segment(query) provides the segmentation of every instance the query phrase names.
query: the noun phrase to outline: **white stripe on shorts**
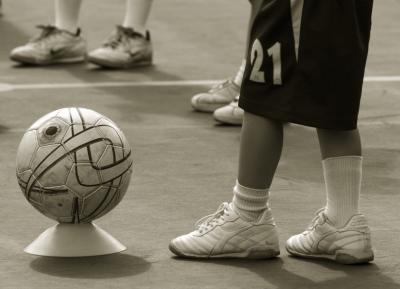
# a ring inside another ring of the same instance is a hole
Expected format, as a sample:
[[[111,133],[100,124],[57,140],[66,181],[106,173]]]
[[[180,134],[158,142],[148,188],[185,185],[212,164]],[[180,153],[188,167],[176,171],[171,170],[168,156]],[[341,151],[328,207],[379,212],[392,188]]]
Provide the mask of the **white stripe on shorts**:
[[[298,53],[300,37],[301,23],[302,17],[302,13],[304,2],[304,0],[290,0],[291,2],[291,12],[293,29],[295,46],[296,59],[298,59]]]

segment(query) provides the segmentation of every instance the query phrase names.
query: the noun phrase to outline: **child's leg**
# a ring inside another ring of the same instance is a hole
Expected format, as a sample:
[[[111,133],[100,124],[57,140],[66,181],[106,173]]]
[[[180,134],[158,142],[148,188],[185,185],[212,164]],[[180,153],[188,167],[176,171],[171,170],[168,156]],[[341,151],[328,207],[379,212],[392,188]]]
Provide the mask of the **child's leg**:
[[[146,31],[146,25],[147,21],[150,11],[153,0],[126,0],[126,12],[123,24],[124,27],[130,27],[141,34],[145,35]]]
[[[15,61],[20,63],[34,65],[43,65],[81,62],[85,61],[86,49],[86,44],[84,40],[81,36],[78,27],[78,20],[81,0],[55,0],[55,24],[50,26],[42,25],[38,27],[43,30],[40,37],[36,37],[33,41],[29,41],[27,44],[16,47],[10,53],[10,58]],[[57,28],[55,30],[53,26]]]
[[[199,220],[196,230],[188,234],[180,236],[172,240],[169,246],[170,250],[178,256],[211,258],[216,257],[268,258],[279,256],[279,238],[271,211],[268,207],[268,191],[281,154],[283,134],[282,123],[245,112],[244,117],[244,123],[242,128],[238,180],[234,189],[234,196],[231,204],[223,203],[214,214],[205,217]]]
[[[361,156],[362,152],[360,137],[358,129],[354,130],[348,130],[344,131],[336,130],[331,130],[317,129],[318,136],[320,144],[321,153],[322,159],[344,156],[348,155],[355,156]]]
[[[336,227],[343,227],[351,217],[359,212],[359,198],[361,186],[362,168],[361,145],[360,138],[358,130],[341,131],[317,129],[320,144],[325,182],[326,186],[327,202],[325,212],[328,218]]]
[[[327,199],[325,210],[318,211],[317,216],[310,227],[303,233],[290,237],[286,244],[286,249],[290,254],[302,257],[309,257],[333,259],[340,263],[348,264],[365,263],[374,259],[374,254],[372,250],[370,232],[365,216],[359,213],[359,198],[361,183],[362,163],[360,139],[358,130],[340,131],[317,129],[320,143],[324,176],[326,185]]]
[[[225,98],[227,103],[225,104],[222,102],[217,105],[212,107],[214,119],[223,124],[236,125],[242,125],[244,114],[244,110],[238,106],[239,96],[239,90],[242,85],[243,75],[245,70],[246,64],[246,60],[248,52],[248,45],[246,45],[245,53],[243,58],[242,63],[237,73],[233,79],[233,83],[239,88],[236,96],[235,94],[233,99]],[[209,97],[206,93],[202,98],[202,94],[194,96],[192,99],[192,104],[194,108],[199,110],[202,111],[201,107],[204,103],[205,107],[208,108],[207,103],[207,98],[211,100],[217,97],[218,99],[218,94],[214,97]],[[250,43],[250,37],[252,24],[252,20],[256,12],[255,8],[252,4],[251,14],[249,20],[248,30],[246,43]],[[197,103],[201,104],[200,105],[199,109],[196,107],[198,107]],[[201,101],[203,97],[205,101]]]
[[[122,26],[119,24],[110,36],[101,47],[92,51],[88,55],[88,61],[101,67],[118,68],[133,68],[147,66],[152,64],[153,54],[153,50],[149,32],[146,28],[146,24],[150,11],[152,0],[126,0],[126,11],[124,20]],[[138,33],[133,33],[134,31]]]
[[[82,0],[55,0],[55,26],[60,29],[66,30],[75,33],[78,28],[78,21],[81,4]]]
[[[234,78],[233,77],[233,82],[239,87],[241,87],[242,82],[243,78],[244,70],[245,70],[246,62],[245,57],[242,61],[241,65]]]
[[[246,112],[245,113],[241,136],[238,179],[239,183],[245,186],[257,189],[269,188],[281,155],[283,140],[283,127],[281,122],[269,119]]]
[[[277,166],[281,155],[283,140],[283,127],[281,122],[275,121],[246,112],[245,111],[241,137],[238,180],[234,190],[233,207],[243,219],[250,221],[254,221],[262,214],[267,205],[269,194],[269,190]]]
[[[209,91],[196,94],[191,98],[191,105],[196,111],[207,112],[212,112],[215,119],[221,123],[235,125],[241,125],[243,117],[243,110],[239,108],[237,103],[243,78],[244,71],[246,66],[247,48],[247,44],[245,52],[241,65],[232,80],[227,80],[223,83],[219,83],[212,87]],[[246,40],[249,41],[249,32]],[[249,22],[249,31],[251,26]],[[250,18],[251,21],[252,14]]]

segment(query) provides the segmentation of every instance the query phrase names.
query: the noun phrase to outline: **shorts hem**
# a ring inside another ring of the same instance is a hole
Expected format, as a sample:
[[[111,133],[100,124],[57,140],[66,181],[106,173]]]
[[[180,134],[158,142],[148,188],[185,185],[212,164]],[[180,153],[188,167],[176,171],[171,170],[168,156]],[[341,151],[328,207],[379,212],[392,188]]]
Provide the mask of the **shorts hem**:
[[[252,102],[240,96],[239,101],[239,105],[244,111],[260,116],[283,122],[288,122],[315,128],[337,130],[352,130],[357,129],[357,121],[352,118],[330,119],[326,118],[314,119],[309,118],[305,116],[296,115],[293,111],[284,111],[280,109],[276,109],[272,107],[266,107],[258,103]]]

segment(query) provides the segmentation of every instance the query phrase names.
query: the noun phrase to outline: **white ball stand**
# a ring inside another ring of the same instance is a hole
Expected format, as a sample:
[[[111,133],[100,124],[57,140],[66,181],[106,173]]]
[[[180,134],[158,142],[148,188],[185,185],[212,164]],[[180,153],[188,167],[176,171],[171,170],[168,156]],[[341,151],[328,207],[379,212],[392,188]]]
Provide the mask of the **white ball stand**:
[[[29,245],[23,250],[30,254],[42,256],[57,257],[79,257],[105,255],[121,252],[126,250],[126,247],[116,239],[98,226],[92,223],[84,223],[76,224],[60,223],[47,229],[40,235]]]

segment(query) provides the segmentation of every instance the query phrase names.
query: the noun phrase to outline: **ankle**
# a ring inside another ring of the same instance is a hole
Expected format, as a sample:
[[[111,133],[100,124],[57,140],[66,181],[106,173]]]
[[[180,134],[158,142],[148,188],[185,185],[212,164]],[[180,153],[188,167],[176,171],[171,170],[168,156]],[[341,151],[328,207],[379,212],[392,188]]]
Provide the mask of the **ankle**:
[[[81,32],[80,28],[78,27],[65,27],[57,25],[55,25],[56,28],[63,31],[67,32],[72,35],[75,36],[79,36]]]
[[[258,219],[268,207],[269,189],[254,189],[242,186],[237,181],[235,186],[233,190],[234,195],[232,203],[232,207],[237,214],[247,221],[254,221]]]

